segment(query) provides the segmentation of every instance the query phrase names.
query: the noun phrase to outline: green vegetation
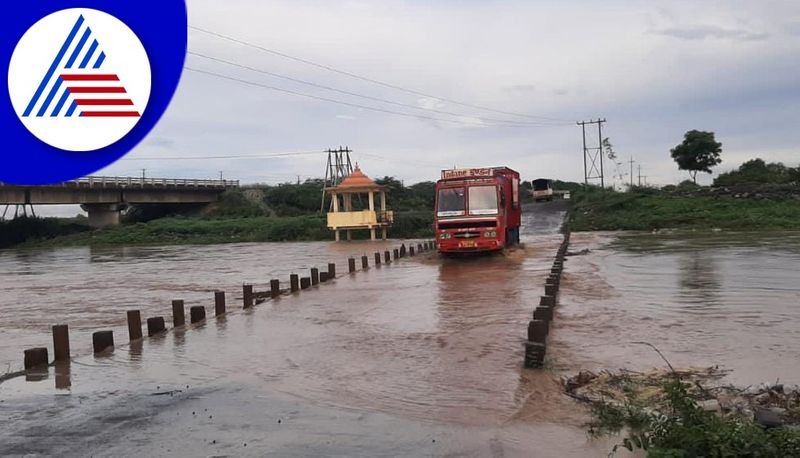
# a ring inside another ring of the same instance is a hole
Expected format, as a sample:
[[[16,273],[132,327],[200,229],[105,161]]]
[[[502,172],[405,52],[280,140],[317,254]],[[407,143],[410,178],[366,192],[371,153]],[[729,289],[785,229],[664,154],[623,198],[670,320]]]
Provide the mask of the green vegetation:
[[[623,403],[600,402],[594,405],[591,432],[596,435],[615,434],[625,431],[625,436],[621,444],[614,447],[614,453],[621,446],[631,451],[638,449],[646,451],[647,457],[658,458],[707,457],[781,457],[800,456],[800,429],[788,427],[765,429],[744,416],[736,415],[723,415],[702,409],[696,400],[697,394],[690,392],[690,385],[676,377],[662,385],[661,399],[644,403],[629,394]]]
[[[648,187],[633,187],[626,193],[596,188],[574,191],[570,224],[573,230],[642,230],[677,229],[781,230],[800,230],[800,168],[789,168],[780,163],[766,163],[760,159],[754,159],[743,164],[736,170],[719,175],[711,187],[700,186],[690,180],[660,188]]]
[[[708,132],[692,130],[685,133],[683,142],[670,151],[672,157],[678,165],[680,170],[688,170],[695,184],[697,172],[711,173],[711,168],[721,163],[720,155],[722,144],[716,141],[713,132]]]
[[[28,217],[26,216],[7,221],[0,221],[0,248],[3,248],[26,242],[33,242],[48,239],[55,237],[77,233],[90,230],[86,223],[85,218],[62,219],[56,218],[46,218]]]
[[[333,234],[327,229],[325,214],[320,212],[322,180],[308,180],[301,184],[286,183],[274,186],[260,185],[231,190],[223,194],[218,202],[207,206],[147,205],[132,207],[126,213],[120,226],[95,230],[71,220],[52,218],[22,218],[7,222],[0,222],[0,248],[24,243],[28,246],[168,244],[203,244],[243,242],[332,240]],[[389,187],[388,204],[395,212],[395,221],[388,234],[397,238],[423,238],[432,236],[433,212],[433,182],[425,182],[406,187],[395,178],[385,177],[376,181]],[[367,238],[368,232],[354,232],[355,238]],[[355,201],[356,206],[367,203]]]
[[[652,230],[672,228],[681,229],[712,229],[753,230],[757,229],[784,230],[800,230],[800,199],[791,198],[777,200],[736,198],[732,196],[705,196],[673,194],[658,190],[634,191],[625,193],[609,191],[578,192],[573,199],[570,226],[575,231],[600,230]]]
[[[800,167],[790,168],[781,163],[765,163],[760,157],[743,163],[737,170],[720,174],[714,181],[714,186],[733,186],[746,185],[750,186],[768,184],[787,185],[800,183]]]

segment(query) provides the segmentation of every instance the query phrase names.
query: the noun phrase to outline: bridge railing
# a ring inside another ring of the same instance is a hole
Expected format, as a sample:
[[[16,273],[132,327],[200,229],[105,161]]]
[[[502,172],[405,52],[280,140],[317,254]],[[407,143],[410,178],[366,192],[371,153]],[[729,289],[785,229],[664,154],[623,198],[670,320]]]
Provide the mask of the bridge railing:
[[[170,188],[226,188],[239,187],[239,180],[188,179],[164,178],[122,177],[117,176],[113,177],[109,176],[89,176],[85,177],[47,186],[56,187],[72,187],[101,188],[108,187],[113,188],[124,187],[159,188],[157,187]]]

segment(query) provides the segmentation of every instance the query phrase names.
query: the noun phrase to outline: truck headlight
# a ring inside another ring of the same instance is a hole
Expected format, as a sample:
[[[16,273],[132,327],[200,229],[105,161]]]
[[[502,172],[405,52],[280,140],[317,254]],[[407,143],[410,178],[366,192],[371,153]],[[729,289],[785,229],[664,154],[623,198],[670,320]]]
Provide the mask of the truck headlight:
[[[449,239],[451,238],[451,234],[444,232],[440,234],[440,239]]]
[[[496,231],[492,230],[494,231],[485,231],[483,235],[485,238],[496,237]]]

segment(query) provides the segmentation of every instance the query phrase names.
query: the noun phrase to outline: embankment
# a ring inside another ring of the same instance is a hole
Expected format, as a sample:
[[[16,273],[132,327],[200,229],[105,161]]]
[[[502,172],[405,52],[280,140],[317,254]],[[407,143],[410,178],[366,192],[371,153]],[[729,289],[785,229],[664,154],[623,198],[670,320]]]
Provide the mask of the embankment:
[[[638,230],[681,229],[700,230],[706,229],[743,230],[800,230],[800,197],[793,195],[764,197],[753,195],[678,194],[654,190],[621,193],[617,192],[592,190],[575,194],[570,214],[570,228],[577,231]]]
[[[48,238],[47,234],[37,237],[20,233],[17,242],[27,247],[91,245],[95,246],[204,244],[281,241],[309,241],[332,240],[332,233],[327,229],[325,215],[305,215],[301,216],[266,216],[211,218],[197,217],[170,217],[155,219],[147,222],[129,223],[94,231],[86,229],[82,231],[61,236],[56,233]],[[389,235],[394,238],[419,238],[432,236],[432,212],[397,212]],[[356,238],[367,236],[369,234],[354,232]],[[32,221],[29,225],[37,226]],[[45,224],[43,219],[39,224]]]

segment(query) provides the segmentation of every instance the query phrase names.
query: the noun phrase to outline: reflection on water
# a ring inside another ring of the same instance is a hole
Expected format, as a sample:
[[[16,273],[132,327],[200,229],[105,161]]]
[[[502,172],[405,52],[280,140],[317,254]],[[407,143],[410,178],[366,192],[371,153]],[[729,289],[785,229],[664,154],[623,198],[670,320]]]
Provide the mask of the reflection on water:
[[[717,291],[719,291],[721,284],[716,270],[717,266],[713,254],[690,251],[681,254],[679,260],[679,282],[681,289],[681,295],[689,300],[694,299],[695,303],[701,306],[704,304],[715,303],[717,299]]]

